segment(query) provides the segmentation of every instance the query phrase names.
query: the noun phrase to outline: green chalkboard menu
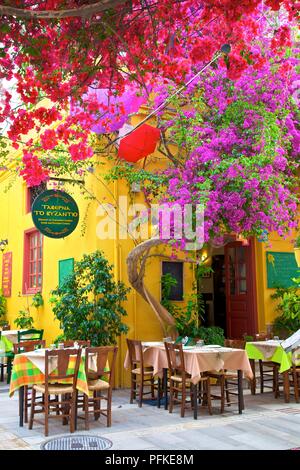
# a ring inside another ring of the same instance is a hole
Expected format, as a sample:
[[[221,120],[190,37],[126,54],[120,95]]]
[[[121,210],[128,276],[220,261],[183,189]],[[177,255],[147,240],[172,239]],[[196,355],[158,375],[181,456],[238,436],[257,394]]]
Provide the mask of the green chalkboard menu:
[[[59,260],[59,287],[61,287],[64,281],[67,276],[73,273],[74,269],[74,258],[71,258],[67,259]]]
[[[294,252],[279,252],[267,251],[266,254],[267,278],[267,287],[270,288],[282,287],[285,288],[294,285],[292,278],[299,276],[299,269],[296,262]]]

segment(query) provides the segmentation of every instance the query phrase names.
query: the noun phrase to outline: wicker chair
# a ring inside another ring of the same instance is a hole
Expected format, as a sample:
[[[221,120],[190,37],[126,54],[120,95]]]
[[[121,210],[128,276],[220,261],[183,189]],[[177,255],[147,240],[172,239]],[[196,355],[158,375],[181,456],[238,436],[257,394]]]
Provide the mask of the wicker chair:
[[[102,415],[106,417],[107,427],[111,426],[112,393],[115,369],[118,348],[114,346],[104,346],[102,347],[94,347],[86,348],[85,353],[85,370],[88,381],[89,396],[85,395],[77,398],[77,410],[82,409],[84,411],[85,429],[89,430],[89,415],[93,414],[96,421]],[[90,365],[91,359],[96,365],[96,370],[91,370]],[[107,404],[106,408],[101,407],[101,402],[104,400]]]
[[[155,399],[155,390],[157,390],[157,395],[160,396],[161,392],[160,379],[158,379],[158,385],[156,385],[154,376],[153,371],[153,367],[144,363],[142,342],[138,340],[132,340],[127,338],[128,353],[129,353],[131,372],[131,382],[130,403],[134,403],[132,401],[138,397],[138,403],[139,407],[142,407],[143,396],[151,394],[151,399]],[[145,387],[150,387],[150,391],[145,392]]]
[[[198,384],[193,384],[190,375],[186,371],[182,344],[176,344],[165,342],[165,346],[168,362],[170,389],[170,393],[169,412],[172,413],[175,402],[181,404],[181,417],[185,416],[186,403],[187,399],[187,395],[190,395],[191,403],[194,410],[194,419],[197,419],[197,415],[198,401],[202,402],[202,406],[206,405],[210,414],[212,414],[211,403],[210,384],[210,380],[208,376],[202,376],[200,379]],[[203,386],[203,395],[202,392],[202,384]]]
[[[12,362],[14,357],[14,353],[11,351],[5,351],[5,347],[4,345],[4,350],[1,350],[0,355],[0,381],[4,383],[4,371],[6,368],[7,374],[7,382],[9,385],[10,381],[12,366]],[[1,342],[1,329],[0,331],[0,344]]]
[[[16,343],[13,345],[14,349],[14,355],[19,354],[26,352],[34,351],[37,349],[45,348],[45,340],[33,340],[31,341],[23,341],[19,343]],[[28,410],[31,406],[31,404],[32,388],[25,384],[24,389],[24,420],[26,424],[28,421]]]
[[[292,367],[290,368],[289,379],[290,389],[294,391],[294,395],[296,403],[299,403],[300,387],[300,348],[298,348],[292,352]]]
[[[280,394],[279,389],[280,385],[282,385],[282,381],[279,381],[279,364],[272,361],[266,361],[259,359],[260,383],[260,393],[264,393],[265,389],[272,389],[275,398],[278,398]],[[265,333],[260,333],[255,336],[255,341],[265,341],[269,338]]]
[[[70,422],[70,431],[72,434],[75,430],[76,406],[76,400],[77,392],[76,388],[81,356],[81,348],[77,349],[71,349],[46,351],[45,358],[45,384],[33,385],[32,390],[31,410],[29,424],[29,429],[32,429],[35,415],[37,413],[43,413],[45,416],[45,436],[48,436],[49,430],[49,418],[62,418],[64,424],[68,418]],[[49,372],[49,365],[51,360],[57,360],[56,374]],[[44,395],[44,401],[42,404],[36,400],[36,393],[38,392]],[[71,371],[68,370],[71,356],[75,356],[75,364]],[[65,385],[66,380],[71,382]],[[55,398],[51,399],[52,394]]]
[[[220,400],[221,404],[220,410],[221,414],[224,413],[225,406],[230,406],[234,404],[238,404],[239,393],[238,382],[238,376],[236,371],[220,370],[222,371],[212,371],[208,372],[209,377],[217,380],[217,383],[220,387],[220,395],[215,394],[211,394],[212,399]],[[234,339],[225,339],[224,344],[225,347],[237,349],[245,349],[246,342],[244,340]],[[236,401],[231,401],[230,396],[238,397]]]

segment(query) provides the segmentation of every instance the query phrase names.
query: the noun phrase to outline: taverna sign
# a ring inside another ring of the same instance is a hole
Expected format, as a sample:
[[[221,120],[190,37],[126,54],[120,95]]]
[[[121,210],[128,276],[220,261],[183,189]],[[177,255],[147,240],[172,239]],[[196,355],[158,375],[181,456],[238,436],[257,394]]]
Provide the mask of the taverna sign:
[[[35,199],[32,208],[32,217],[35,227],[44,235],[51,238],[62,238],[71,234],[75,229],[79,220],[79,210],[76,202],[70,195],[62,191],[56,190],[46,190]]]

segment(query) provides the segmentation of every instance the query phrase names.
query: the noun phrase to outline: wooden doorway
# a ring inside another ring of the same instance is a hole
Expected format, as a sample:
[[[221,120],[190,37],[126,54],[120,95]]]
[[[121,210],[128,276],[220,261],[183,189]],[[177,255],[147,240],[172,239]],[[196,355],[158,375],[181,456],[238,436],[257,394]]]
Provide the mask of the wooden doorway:
[[[232,242],[225,246],[225,268],[226,290],[226,311],[227,337],[232,338],[242,338],[244,334],[253,335],[257,332],[257,316],[256,293],[256,283],[254,242],[251,238],[248,245],[244,245],[240,242]]]

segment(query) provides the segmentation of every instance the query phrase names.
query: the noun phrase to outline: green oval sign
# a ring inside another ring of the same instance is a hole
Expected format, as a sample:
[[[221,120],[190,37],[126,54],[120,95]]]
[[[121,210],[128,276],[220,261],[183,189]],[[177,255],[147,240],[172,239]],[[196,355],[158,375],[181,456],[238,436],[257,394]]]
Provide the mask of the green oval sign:
[[[61,238],[70,235],[75,229],[79,220],[79,210],[76,202],[70,195],[62,191],[56,190],[47,190],[40,194],[34,201],[32,208],[32,215],[33,223],[40,232],[46,236],[52,238]]]

